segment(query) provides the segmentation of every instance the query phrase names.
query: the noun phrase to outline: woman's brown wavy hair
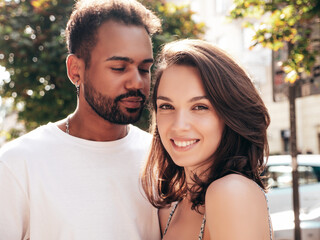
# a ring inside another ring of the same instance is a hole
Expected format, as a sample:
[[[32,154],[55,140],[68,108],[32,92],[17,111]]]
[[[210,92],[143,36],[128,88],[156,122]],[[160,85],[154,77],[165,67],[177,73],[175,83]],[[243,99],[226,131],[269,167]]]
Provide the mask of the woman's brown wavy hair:
[[[157,110],[156,100],[158,87],[164,70],[173,65],[181,65],[192,66],[198,69],[208,98],[225,125],[220,143],[216,151],[210,159],[212,165],[202,174],[193,176],[194,183],[192,187],[187,186],[184,168],[176,165],[162,144],[155,121],[153,125],[153,137],[151,150],[141,176],[142,186],[150,202],[156,207],[160,208],[182,199],[188,191],[191,197],[192,209],[198,209],[199,205],[204,205],[206,190],[213,181],[232,173],[238,173],[254,181],[265,190],[261,175],[265,165],[264,157],[268,155],[269,150],[266,131],[270,121],[268,112],[253,83],[243,69],[230,57],[220,49],[202,40],[190,40],[186,39],[173,42],[165,45],[159,55],[158,61],[156,65],[155,80],[152,102],[155,114]],[[206,178],[201,177],[204,173]]]

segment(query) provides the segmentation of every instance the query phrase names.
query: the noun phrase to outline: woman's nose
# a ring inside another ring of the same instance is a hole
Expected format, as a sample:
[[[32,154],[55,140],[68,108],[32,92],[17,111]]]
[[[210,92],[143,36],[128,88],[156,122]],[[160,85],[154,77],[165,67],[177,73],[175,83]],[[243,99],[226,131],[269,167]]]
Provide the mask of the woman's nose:
[[[177,111],[177,114],[176,112],[172,127],[174,129],[172,130],[177,130],[181,131],[190,129],[190,118],[186,112],[181,110],[182,111]]]

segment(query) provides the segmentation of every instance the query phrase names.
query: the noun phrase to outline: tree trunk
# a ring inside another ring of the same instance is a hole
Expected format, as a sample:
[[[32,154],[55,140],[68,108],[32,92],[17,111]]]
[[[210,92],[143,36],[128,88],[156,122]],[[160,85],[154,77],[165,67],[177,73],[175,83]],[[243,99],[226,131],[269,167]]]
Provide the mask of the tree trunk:
[[[289,85],[289,93],[290,115],[290,142],[291,146],[292,166],[292,178],[293,198],[293,202],[294,218],[295,224],[294,239],[297,240],[301,240],[301,234],[300,223],[299,212],[300,208],[299,199],[298,179],[297,158],[296,134],[296,117],[295,115],[296,111],[295,107],[296,91],[296,83],[294,83]]]

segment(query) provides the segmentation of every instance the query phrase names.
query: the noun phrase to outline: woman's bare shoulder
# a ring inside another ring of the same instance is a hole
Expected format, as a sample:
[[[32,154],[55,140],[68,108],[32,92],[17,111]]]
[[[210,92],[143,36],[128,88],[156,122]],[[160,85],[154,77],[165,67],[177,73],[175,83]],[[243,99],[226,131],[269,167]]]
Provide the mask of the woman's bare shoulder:
[[[210,206],[212,204],[216,204],[217,201],[224,205],[228,206],[228,204],[239,207],[242,206],[246,206],[250,207],[250,204],[262,202],[260,201],[264,199],[264,197],[261,190],[257,184],[252,180],[238,174],[230,174],[217,180],[211,183],[208,188],[206,192],[206,201],[205,199],[206,206]]]
[[[248,178],[238,174],[230,174],[228,175],[223,177],[211,183],[208,188],[206,194],[206,196],[210,197],[218,194],[220,195],[221,193],[226,194],[225,196],[231,195],[230,196],[241,194],[240,195],[246,194],[245,195],[249,192],[254,193],[261,193],[261,189],[258,186],[253,180],[249,179]]]
[[[211,183],[207,189],[205,203],[207,223],[209,232],[214,232],[216,236],[221,236],[221,238],[217,237],[216,239],[263,239],[258,237],[262,229],[265,229],[265,224],[268,217],[266,203],[264,195],[258,185],[251,180],[243,176],[236,174],[230,174]],[[253,231],[249,226],[256,227]]]

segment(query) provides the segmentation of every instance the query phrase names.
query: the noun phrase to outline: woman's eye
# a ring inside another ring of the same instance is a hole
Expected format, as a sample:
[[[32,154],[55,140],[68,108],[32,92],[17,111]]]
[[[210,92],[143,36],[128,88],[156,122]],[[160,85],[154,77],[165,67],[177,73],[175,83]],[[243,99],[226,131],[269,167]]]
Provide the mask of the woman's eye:
[[[169,104],[161,104],[161,106],[160,104],[158,108],[164,110],[169,110],[174,108]]]
[[[210,109],[206,106],[202,105],[197,105],[199,106],[195,106],[194,109],[195,110],[206,110]]]

